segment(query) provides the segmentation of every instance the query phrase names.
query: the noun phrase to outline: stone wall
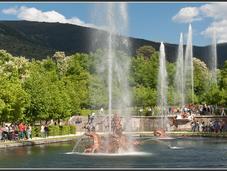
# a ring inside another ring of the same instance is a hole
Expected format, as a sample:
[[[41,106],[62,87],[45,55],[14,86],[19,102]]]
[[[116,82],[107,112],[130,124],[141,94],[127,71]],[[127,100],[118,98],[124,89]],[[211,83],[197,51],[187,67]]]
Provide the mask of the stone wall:
[[[130,118],[126,118],[122,117],[122,123],[124,130],[130,130],[133,132],[141,132],[152,131],[156,128],[160,127],[161,121],[161,117],[151,116],[133,116]],[[227,124],[227,116],[209,115],[196,115],[194,118],[196,122],[197,120],[201,123],[203,121],[204,121],[206,125],[211,120],[219,120],[217,121],[225,120]],[[182,131],[191,130],[191,121],[186,119],[178,119],[177,122],[178,127],[168,125],[168,127],[170,131],[177,130]],[[108,120],[104,120],[104,116],[96,116],[95,120],[96,126],[96,130],[99,132],[103,132],[105,129],[105,124],[107,127],[108,123]],[[78,124],[75,125],[77,125],[77,131],[79,132],[84,131],[84,126],[87,122],[87,117],[82,117],[80,116],[82,120],[82,122]],[[168,116],[168,122],[166,123],[172,123],[173,116]],[[76,123],[71,122],[71,124],[75,124]]]

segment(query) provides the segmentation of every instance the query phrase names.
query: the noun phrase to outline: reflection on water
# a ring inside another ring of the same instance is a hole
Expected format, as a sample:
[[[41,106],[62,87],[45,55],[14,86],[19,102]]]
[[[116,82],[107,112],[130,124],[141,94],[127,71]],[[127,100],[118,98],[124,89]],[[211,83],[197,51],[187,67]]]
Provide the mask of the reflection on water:
[[[137,152],[133,151],[135,152],[131,152],[117,153],[86,153],[72,152],[68,152],[64,154],[78,155],[91,156],[97,157],[96,156],[98,157],[99,156],[104,156],[106,157],[111,156],[109,157],[114,156],[147,156],[152,155],[152,153],[142,152],[137,151],[139,152]]]
[[[227,168],[227,139],[222,138],[202,138],[196,137],[180,138],[165,140],[159,140],[152,137],[139,138],[143,144],[138,146],[137,150],[138,152],[134,154],[129,154],[121,155],[117,154],[113,155],[104,155],[100,154],[96,155],[90,155],[72,154],[71,151],[75,144],[75,141],[66,142],[51,144],[33,146],[12,148],[4,149],[0,149],[0,167],[3,168],[88,168],[160,168],[211,168]]]

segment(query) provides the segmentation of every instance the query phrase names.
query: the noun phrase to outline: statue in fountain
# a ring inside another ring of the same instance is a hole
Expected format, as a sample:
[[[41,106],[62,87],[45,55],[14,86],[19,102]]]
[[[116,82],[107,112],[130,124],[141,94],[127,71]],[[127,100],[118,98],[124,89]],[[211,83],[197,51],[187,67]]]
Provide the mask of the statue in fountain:
[[[94,153],[99,152],[100,148],[101,140],[100,136],[95,132],[95,126],[94,121],[95,117],[95,113],[93,113],[88,115],[88,120],[85,126],[84,125],[85,131],[85,135],[92,139],[93,141],[92,145],[88,146],[84,151],[86,153]]]
[[[99,135],[94,132],[90,132],[88,133],[88,132],[84,134],[92,138],[93,139],[93,143],[90,147],[86,148],[84,152],[87,153],[96,153],[100,151],[100,149],[101,139]]]
[[[166,134],[164,129],[162,128],[158,128],[154,130],[154,136],[160,137],[161,138],[166,137]]]
[[[102,152],[106,153],[118,153],[120,149],[122,151],[127,151],[131,145],[136,145],[141,144],[137,141],[135,141],[130,144],[130,143],[127,136],[123,134],[123,130],[121,122],[121,119],[118,114],[114,114],[113,118],[111,123],[112,133],[110,134],[105,138],[103,138],[95,132],[95,129],[90,129],[91,127],[91,123],[94,127],[93,119],[90,123],[89,120],[86,127],[85,125],[86,130],[85,135],[92,139],[93,143],[84,150],[85,153],[98,153]]]
[[[118,114],[114,114],[112,121],[112,126],[111,124],[113,132],[111,136],[112,137],[113,147],[112,146],[111,151],[115,151],[116,152],[121,148],[126,151],[128,148],[128,140],[126,136],[122,134],[123,130],[121,122],[121,119]]]

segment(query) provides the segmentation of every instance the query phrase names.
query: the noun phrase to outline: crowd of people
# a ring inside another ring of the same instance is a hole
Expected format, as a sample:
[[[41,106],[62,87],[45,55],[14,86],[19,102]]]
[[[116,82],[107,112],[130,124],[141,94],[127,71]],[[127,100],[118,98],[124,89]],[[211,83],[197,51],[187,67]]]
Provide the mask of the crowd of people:
[[[218,132],[227,131],[227,123],[217,120],[212,120],[208,123],[203,122],[199,123],[199,121],[195,121],[194,118],[197,114],[202,115],[214,114],[217,110],[217,106],[209,105],[204,104],[202,105],[187,104],[181,108],[177,107],[169,107],[167,113],[171,115],[174,114],[176,117],[176,119],[189,119],[191,122],[191,128],[193,132],[197,131],[204,132]],[[22,122],[18,123],[20,124],[3,124],[0,128],[0,140],[6,141],[4,140],[27,140],[32,139],[32,127],[30,124],[26,124]],[[95,113],[93,113],[88,115],[88,122],[84,127],[89,131],[94,131],[95,129],[94,121]],[[40,127],[40,131],[41,137],[45,138],[46,137],[48,136],[48,125],[43,123]],[[220,107],[222,108],[219,108],[219,113],[222,117],[226,115],[224,107]],[[81,123],[83,119],[79,118],[77,118],[75,123]]]
[[[32,133],[31,135],[32,129],[31,125],[27,124],[25,124],[21,122],[22,123],[16,124],[3,124],[2,128],[1,126],[0,129],[0,139],[5,141],[6,140],[14,140],[27,139],[31,139],[32,137]]]
[[[178,107],[169,107],[168,114],[172,114],[177,115],[179,119],[184,119],[189,118],[187,119],[193,120],[193,117],[196,115],[214,115],[218,113],[219,115],[224,116],[226,115],[224,107],[219,108],[215,105],[209,105],[205,104],[201,105],[190,104],[186,104],[186,105],[180,108]]]
[[[191,130],[194,132],[215,132],[217,133],[222,132],[226,132],[227,130],[227,124],[225,120],[211,120],[206,123],[203,121],[199,122],[198,120],[196,121],[192,121],[191,124]]]
[[[215,112],[217,112],[218,107],[215,105],[199,104],[193,104],[189,103],[191,104],[187,104],[182,107],[183,108],[179,108],[172,106],[174,107],[169,107],[169,111],[167,112],[171,113],[175,113],[180,111],[192,113],[203,115],[215,114]]]
[[[154,108],[149,107],[145,109],[142,108],[138,110],[139,114],[140,115],[145,112],[146,112],[146,115],[156,116],[157,114],[159,115],[163,112],[167,115],[177,115],[178,117],[178,119],[186,119],[186,118],[190,119],[195,115],[218,115],[225,116],[226,114],[227,108],[226,108],[222,106],[213,105],[201,104],[196,104],[188,103],[190,104],[185,104],[185,105],[181,107],[177,106],[168,106],[163,109],[162,109],[158,106],[152,107]]]
[[[20,124],[4,124],[1,126],[0,127],[0,140],[3,141],[9,140],[9,141],[26,140],[32,139],[32,126],[30,124],[26,124],[22,122],[18,123]],[[48,125],[46,125],[42,124],[41,127],[40,132],[42,137],[47,137],[48,133]]]

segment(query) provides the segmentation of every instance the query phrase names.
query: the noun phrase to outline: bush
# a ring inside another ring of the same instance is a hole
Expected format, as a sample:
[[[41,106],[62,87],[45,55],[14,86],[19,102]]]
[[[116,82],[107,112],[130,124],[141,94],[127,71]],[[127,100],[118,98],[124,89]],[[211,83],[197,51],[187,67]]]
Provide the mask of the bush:
[[[48,136],[66,135],[71,134],[75,134],[76,132],[76,126],[70,125],[58,126],[60,125],[51,125],[49,126],[48,127]],[[33,126],[32,129],[32,137],[41,137],[40,128],[41,130],[40,126]]]
[[[47,135],[51,136],[62,135],[75,134],[76,132],[76,127],[74,126],[65,125],[63,126],[56,125],[52,125],[48,127],[49,129],[49,134]]]
[[[66,125],[67,126],[60,126],[60,131],[61,129],[60,133],[61,135],[65,135],[70,134],[70,127]]]
[[[70,134],[75,134],[76,132],[76,126],[72,126],[71,124],[70,129]]]
[[[40,137],[41,135],[40,130],[40,126],[32,126],[32,137]]]
[[[52,126],[48,126],[48,131],[49,129],[48,133],[48,136],[53,136],[60,135],[60,129],[58,125],[50,125]]]
[[[81,110],[80,111],[80,115],[83,116],[87,116],[92,113],[95,112],[93,113],[98,113],[98,110],[97,110],[83,109]]]

